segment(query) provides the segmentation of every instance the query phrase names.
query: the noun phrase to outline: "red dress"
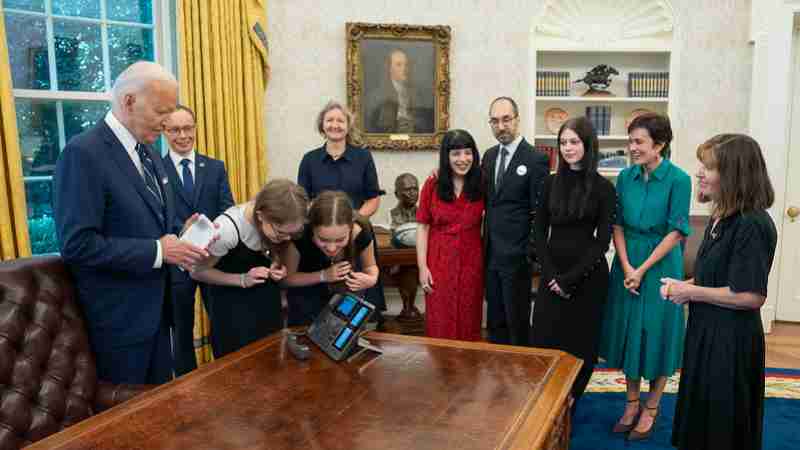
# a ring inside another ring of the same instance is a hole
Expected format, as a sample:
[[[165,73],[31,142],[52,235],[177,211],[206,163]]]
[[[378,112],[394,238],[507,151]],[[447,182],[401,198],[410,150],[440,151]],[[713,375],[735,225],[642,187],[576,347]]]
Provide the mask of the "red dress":
[[[481,223],[484,210],[484,200],[470,201],[462,194],[454,202],[445,202],[438,197],[436,190],[436,179],[430,176],[424,184],[417,213],[417,222],[430,225],[427,250],[427,263],[433,279],[433,291],[426,295],[425,313],[426,317],[426,334],[430,337],[464,340],[480,340],[484,283],[483,254],[481,236]]]

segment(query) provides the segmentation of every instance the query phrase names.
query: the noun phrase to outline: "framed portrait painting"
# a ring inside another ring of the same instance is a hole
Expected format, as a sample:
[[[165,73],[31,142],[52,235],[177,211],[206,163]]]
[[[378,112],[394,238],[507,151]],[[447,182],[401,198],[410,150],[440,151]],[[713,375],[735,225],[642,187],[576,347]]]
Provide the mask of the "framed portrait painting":
[[[449,52],[451,35],[450,26],[424,26],[396,24],[347,23],[347,94],[348,104],[356,117],[356,127],[360,130],[362,143],[370,149],[391,150],[416,150],[437,148],[449,126]]]

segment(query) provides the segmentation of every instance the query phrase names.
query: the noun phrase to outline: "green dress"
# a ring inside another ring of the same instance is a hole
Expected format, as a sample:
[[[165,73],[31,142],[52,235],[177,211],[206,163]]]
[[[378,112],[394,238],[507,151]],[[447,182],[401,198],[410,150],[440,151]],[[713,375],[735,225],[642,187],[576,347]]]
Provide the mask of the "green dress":
[[[614,259],[610,276],[608,299],[605,306],[601,332],[599,353],[609,367],[619,368],[630,378],[651,380],[661,376],[670,376],[680,367],[683,351],[685,328],[683,308],[662,298],[660,294],[661,278],[684,279],[682,245],[677,245],[644,275],[637,296],[632,294],[623,287],[624,274],[617,255]],[[617,180],[618,205],[617,224],[623,227],[629,263],[635,268],[643,263],[667,234],[676,230],[686,237],[690,234],[689,211],[691,192],[691,177],[665,158],[646,181],[641,166],[636,165],[621,171]]]

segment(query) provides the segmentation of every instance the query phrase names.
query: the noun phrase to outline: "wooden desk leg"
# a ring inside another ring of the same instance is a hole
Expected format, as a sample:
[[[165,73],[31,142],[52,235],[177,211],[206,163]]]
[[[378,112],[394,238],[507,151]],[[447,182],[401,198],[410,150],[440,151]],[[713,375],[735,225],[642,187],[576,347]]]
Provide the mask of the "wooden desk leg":
[[[397,318],[398,321],[409,322],[417,322],[423,320],[423,316],[415,305],[416,296],[418,287],[419,272],[417,266],[400,266],[396,277],[398,288],[400,294],[403,302],[403,308]]]

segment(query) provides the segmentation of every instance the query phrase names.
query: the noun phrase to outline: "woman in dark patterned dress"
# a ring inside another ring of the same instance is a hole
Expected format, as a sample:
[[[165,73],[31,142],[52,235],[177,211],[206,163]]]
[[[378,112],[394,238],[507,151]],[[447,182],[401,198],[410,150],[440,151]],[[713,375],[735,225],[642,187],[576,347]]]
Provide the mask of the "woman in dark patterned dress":
[[[552,348],[566,351],[583,360],[583,365],[572,387],[572,393],[576,406],[591,376],[597,357],[602,313],[608,287],[609,271],[605,254],[608,250],[615,218],[616,198],[614,185],[597,172],[598,156],[598,138],[589,120],[584,117],[567,120],[559,129],[558,138],[560,155],[557,173],[546,178],[534,224],[534,236],[537,257],[542,267],[542,277],[534,305],[531,344],[536,347]]]
[[[463,130],[452,130],[444,135],[439,154],[440,158],[437,175],[428,178],[423,187],[417,212],[417,259],[420,283],[426,295],[426,335],[432,337],[465,340],[479,340],[481,323],[484,288],[484,273],[481,234],[481,222],[484,209],[479,154],[474,140],[470,134]]]
[[[712,449],[757,450],[762,448],[765,346],[760,310],[767,296],[768,275],[772,266],[777,240],[776,228],[767,211],[774,201],[774,193],[758,142],[747,136],[736,134],[720,134],[698,147],[697,156],[701,164],[697,176],[699,183],[698,195],[700,200],[713,202],[713,211],[696,259],[694,280],[682,281],[669,278],[662,279],[661,296],[677,304],[689,303],[689,316],[681,377],[672,438],[672,445],[685,450],[708,450]]]

